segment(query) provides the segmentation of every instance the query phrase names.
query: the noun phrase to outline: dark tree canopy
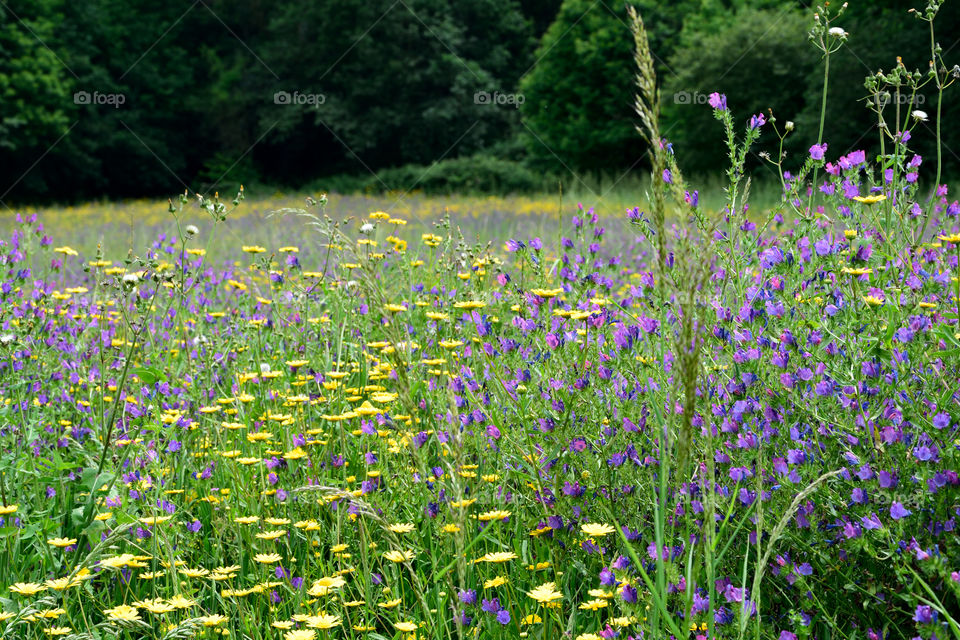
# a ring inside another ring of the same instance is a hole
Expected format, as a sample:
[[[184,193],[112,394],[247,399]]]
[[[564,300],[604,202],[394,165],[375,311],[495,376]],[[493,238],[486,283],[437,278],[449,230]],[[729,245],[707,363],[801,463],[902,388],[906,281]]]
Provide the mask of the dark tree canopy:
[[[445,159],[451,184],[481,184],[462,173],[494,166],[488,159],[516,163],[518,175],[604,174],[613,177],[646,170],[643,144],[635,130],[632,44],[623,3],[582,0],[223,0],[156,2],[150,0],[7,0],[0,9],[0,160],[4,168],[3,201],[165,195],[183,189],[227,188],[241,180],[293,187],[333,176],[355,176],[383,184],[370,174],[413,175],[403,167],[423,167]],[[723,150],[717,127],[703,101],[710,91],[724,91],[739,119],[771,108],[780,121],[794,120],[798,128],[786,151],[801,154],[814,139],[819,122],[822,70],[817,53],[807,40],[813,9],[802,0],[631,0],[645,17],[664,92],[664,132],[683,152],[681,159],[691,171],[716,172]],[[865,74],[894,65],[898,54],[910,68],[926,69],[930,47],[925,25],[908,14],[912,1],[854,2],[841,22],[851,38],[832,61],[826,139],[837,153],[875,141],[874,116],[863,105]],[[948,65],[959,58],[960,12],[948,2],[936,24]],[[960,134],[945,126],[946,163],[959,164]],[[918,150],[929,154],[932,122],[915,137]],[[957,115],[958,101],[948,93],[943,113],[947,119]],[[921,107],[933,113],[933,94],[924,94]]]

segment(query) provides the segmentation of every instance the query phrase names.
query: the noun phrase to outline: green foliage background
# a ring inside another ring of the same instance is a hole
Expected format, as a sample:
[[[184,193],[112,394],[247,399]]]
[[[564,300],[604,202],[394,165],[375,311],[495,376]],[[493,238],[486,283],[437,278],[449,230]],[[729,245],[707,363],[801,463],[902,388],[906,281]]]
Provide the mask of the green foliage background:
[[[642,143],[634,131],[632,50],[623,4],[601,0],[202,0],[159,3],[148,0],[9,0],[0,7],[0,201],[58,200],[167,194],[178,190],[231,189],[241,180],[283,186],[346,184],[351,175],[369,191],[389,186],[372,174],[392,175],[391,188],[493,188],[499,191],[539,190],[555,176],[567,183],[604,177],[612,181],[648,170]],[[807,2],[776,0],[631,0],[646,18],[663,85],[666,136],[679,148],[687,171],[710,173],[723,149],[704,97],[712,91],[724,92],[738,117],[772,109],[779,122],[795,121],[798,129],[785,150],[802,155],[816,136],[822,76],[816,53],[806,40],[813,10]],[[841,23],[851,37],[833,62],[826,133],[831,155],[871,146],[876,138],[873,116],[863,105],[863,76],[902,59],[911,68],[926,70],[930,36],[909,14],[911,1],[853,2]],[[949,2],[938,19],[938,36],[948,62],[960,58],[960,11]],[[277,105],[273,95],[281,91],[324,95],[321,105]],[[123,95],[123,105],[76,104],[75,92]],[[960,134],[944,126],[947,165],[960,163]],[[520,96],[521,105],[477,103],[477,92]],[[933,135],[929,129],[914,139],[918,150],[929,153]],[[424,177],[421,169],[437,164],[444,179]],[[957,114],[956,100],[947,99],[947,123]]]

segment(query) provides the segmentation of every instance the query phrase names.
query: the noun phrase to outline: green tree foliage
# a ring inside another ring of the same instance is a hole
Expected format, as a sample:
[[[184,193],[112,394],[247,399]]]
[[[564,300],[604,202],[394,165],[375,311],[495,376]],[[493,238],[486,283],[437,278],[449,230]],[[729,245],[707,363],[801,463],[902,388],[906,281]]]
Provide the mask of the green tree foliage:
[[[520,0],[520,4],[523,15],[529,21],[533,28],[533,35],[539,39],[554,20],[563,0]]]
[[[603,170],[610,171],[631,166],[640,156],[642,149],[634,130],[632,46],[624,8],[613,9],[591,0],[565,0],[555,21],[546,32],[535,55],[536,65],[522,80],[520,89],[525,98],[522,108],[530,153],[544,164],[576,171]]]
[[[492,157],[552,172],[599,173],[614,179],[630,171],[645,172],[644,148],[635,131],[633,48],[622,3],[588,0],[212,0],[164,3],[152,0],[6,0],[0,4],[0,190],[5,201],[169,194],[182,188],[227,191],[242,179],[297,186],[327,176],[353,174],[369,181],[371,174],[401,167],[403,180],[439,160],[455,161],[444,184],[483,184],[495,171],[475,158]],[[740,119],[772,107],[780,123],[793,119],[798,126],[786,149],[795,156],[806,152],[818,123],[822,76],[816,53],[806,40],[812,10],[803,0],[630,0],[644,14],[664,91],[665,135],[681,148],[687,168],[712,172],[723,150],[717,128],[702,100],[713,90],[725,92]],[[853,2],[841,24],[850,34],[847,45],[833,58],[825,138],[832,158],[856,147],[874,149],[876,117],[862,104],[864,75],[895,64],[898,55],[909,68],[927,69],[929,33],[907,13],[917,0]],[[959,60],[960,5],[947,2],[936,24],[947,62]],[[945,161],[960,166],[960,131],[945,125]],[[915,131],[913,146],[929,156],[932,120]],[[948,124],[960,116],[959,101],[949,93],[943,117]],[[76,94],[123,97],[119,105],[73,99]],[[911,107],[934,113],[933,94],[927,93]],[[276,94],[323,97],[278,105]],[[773,136],[765,135],[766,151],[776,153]],[[690,105],[672,99],[679,92],[688,93]]]
[[[807,41],[808,18],[798,10],[778,11],[745,7],[733,15],[717,12],[714,25],[704,24],[695,38],[687,32],[681,39],[682,43],[670,58],[669,65],[674,73],[666,78],[663,90],[663,106],[666,125],[662,133],[681,150],[685,168],[704,172],[722,164],[727,151],[720,134],[720,129],[706,103],[707,96],[714,91],[726,94],[730,108],[741,119],[749,118],[750,114],[772,110],[782,127],[786,120],[795,119],[807,102],[807,80],[817,60],[816,52]],[[788,151],[797,152],[794,141],[802,144],[801,137],[793,136]]]
[[[792,119],[797,127],[784,146],[788,156],[785,167],[795,166],[815,139],[819,125],[823,71],[818,52],[804,38],[810,27],[811,11],[798,4],[760,0],[707,0],[685,21],[676,51],[669,57],[670,74],[665,77],[664,97],[667,136],[683,149],[684,167],[702,173],[715,168],[725,152],[709,108],[702,103],[711,91],[726,93],[729,105],[741,119],[772,108],[780,126]],[[829,143],[831,159],[858,148],[877,152],[876,116],[865,107],[864,77],[880,68],[891,69],[900,55],[910,69],[926,70],[929,57],[929,35],[925,23],[912,19],[908,12],[917,2],[889,0],[875,3],[852,3],[838,24],[850,33],[847,43],[832,59],[829,87],[829,110],[826,118],[824,140]],[[946,52],[955,43],[960,24],[960,9],[948,2],[937,19],[937,32]],[[928,122],[915,136],[912,145],[923,154],[932,153],[932,122]],[[928,93],[903,112],[918,108],[934,113],[934,94]],[[947,99],[944,121],[959,116],[957,99]],[[960,147],[960,136],[950,128],[944,130],[947,148]],[[777,139],[770,134],[760,146],[773,156],[777,154]],[[947,159],[958,163],[960,156]]]
[[[891,71],[900,56],[908,69],[926,72],[929,67],[930,36],[928,25],[911,17],[910,8],[923,8],[927,3],[910,0],[888,0],[882,3],[852,3],[840,23],[849,34],[847,42],[831,61],[829,93],[830,110],[826,117],[824,139],[830,143],[828,157],[837,157],[855,149],[879,152],[876,114],[868,109],[865,100],[864,77],[880,69]],[[935,22],[937,38],[944,50],[944,58],[948,65],[960,63],[960,5],[954,2],[946,2]],[[932,119],[914,130],[911,146],[929,160],[933,160],[935,135],[933,117],[936,111],[936,93],[932,84],[916,103],[899,105],[902,116],[915,109],[926,111]],[[960,116],[960,98],[956,86],[945,93],[943,118],[944,160],[954,167],[960,166],[960,131],[952,125]],[[814,140],[819,120],[819,107],[821,95],[822,69],[816,68],[804,81],[808,87],[806,107],[797,114],[798,133],[802,132],[805,140]],[[887,113],[892,114],[896,107],[892,103]]]
[[[522,109],[527,127],[524,131],[531,155],[541,164],[557,170],[606,172],[619,175],[639,165],[643,148],[635,131],[636,120],[633,109],[635,87],[632,43],[626,21],[626,10],[622,5],[584,0],[565,0],[555,21],[544,35],[536,54],[536,65],[522,80],[521,89],[526,99]],[[660,74],[669,75],[669,69],[663,61],[672,51],[684,17],[699,1],[693,0],[665,3],[648,0],[635,0],[634,4],[654,27],[653,46],[661,64]]]
[[[54,50],[47,47],[46,41],[55,42],[55,21],[58,5],[54,2],[13,2],[0,8],[0,103],[3,109],[0,121],[0,146],[13,151],[34,149],[44,140],[52,136],[58,137],[66,132],[69,124],[66,107],[69,88],[68,72]]]
[[[0,7],[0,166],[4,167],[3,178],[0,182],[0,199],[15,189],[44,189],[43,174],[32,175],[26,169],[42,158],[49,144],[64,137],[70,129],[70,98],[72,77],[60,58],[61,54],[51,47],[57,44],[55,25],[60,7],[59,2],[50,0],[28,2],[9,2]]]
[[[409,163],[424,164],[436,159],[473,153],[502,138],[516,116],[516,108],[476,102],[476,92],[511,92],[532,47],[528,25],[513,0],[479,0],[467,4],[445,0],[410,0],[399,4],[388,0],[343,0],[333,3],[298,0],[279,8],[270,22],[266,58],[278,72],[275,78],[265,68],[256,69],[259,84],[266,89],[266,98],[257,109],[260,129],[275,126],[274,144],[305,144],[316,149],[312,170],[360,171]],[[324,103],[317,105],[274,105],[271,98],[276,91],[322,94]],[[284,164],[285,173],[297,168]]]

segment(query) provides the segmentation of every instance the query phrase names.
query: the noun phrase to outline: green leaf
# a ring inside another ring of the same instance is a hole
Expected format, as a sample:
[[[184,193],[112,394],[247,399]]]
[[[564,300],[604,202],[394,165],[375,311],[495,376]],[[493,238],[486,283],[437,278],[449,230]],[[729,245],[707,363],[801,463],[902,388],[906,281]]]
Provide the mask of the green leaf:
[[[163,379],[163,371],[157,367],[140,367],[134,369],[133,372],[144,384],[151,385],[162,379]]]

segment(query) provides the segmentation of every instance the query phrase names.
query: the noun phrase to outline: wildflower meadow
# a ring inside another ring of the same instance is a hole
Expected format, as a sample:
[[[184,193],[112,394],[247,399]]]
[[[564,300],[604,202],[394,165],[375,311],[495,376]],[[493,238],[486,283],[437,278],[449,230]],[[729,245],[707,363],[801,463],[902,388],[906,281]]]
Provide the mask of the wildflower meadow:
[[[960,638],[960,215],[940,159],[911,151],[912,130],[940,115],[875,101],[882,152],[836,152],[822,135],[828,100],[803,158],[776,153],[796,128],[773,113],[733,114],[719,92],[701,107],[716,116],[715,144],[727,146],[729,164],[719,206],[707,206],[677,163],[678,150],[661,134],[659,86],[642,16],[630,11],[636,57],[637,143],[649,145],[652,181],[644,203],[612,214],[560,198],[516,223],[468,225],[472,205],[413,217],[320,195],[250,208],[243,186],[231,197],[181,195],[154,209],[147,244],[127,247],[122,232],[78,250],[75,239],[97,220],[57,226],[36,213],[17,214],[0,246],[0,638],[99,640],[230,638],[255,640],[388,639],[814,639]],[[869,76],[866,89],[874,97],[934,88],[942,103],[955,79],[933,47],[930,73],[898,67]],[[820,7],[811,32],[828,83],[830,56],[845,43],[841,8]],[[758,153],[780,176],[781,199],[763,210],[751,206],[748,161]],[[933,25],[938,2],[919,15]]]

